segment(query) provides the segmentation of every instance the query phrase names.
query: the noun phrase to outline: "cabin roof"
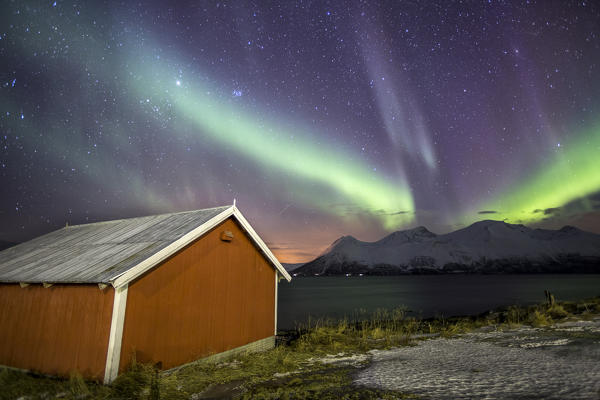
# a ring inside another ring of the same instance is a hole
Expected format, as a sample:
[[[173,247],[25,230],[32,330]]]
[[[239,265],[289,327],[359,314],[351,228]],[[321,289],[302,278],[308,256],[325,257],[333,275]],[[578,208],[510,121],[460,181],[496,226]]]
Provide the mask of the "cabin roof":
[[[198,210],[69,226],[12,247],[0,252],[0,282],[51,283],[104,283],[119,287],[131,281],[177,252],[228,218],[233,216],[271,264],[287,280],[292,279],[262,240],[234,205]]]

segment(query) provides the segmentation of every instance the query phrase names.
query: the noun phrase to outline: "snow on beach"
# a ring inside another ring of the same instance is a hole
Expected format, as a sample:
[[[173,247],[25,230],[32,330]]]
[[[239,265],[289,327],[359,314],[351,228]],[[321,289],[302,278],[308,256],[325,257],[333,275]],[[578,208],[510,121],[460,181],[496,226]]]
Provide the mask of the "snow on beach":
[[[567,322],[546,328],[521,327],[507,331],[481,331],[450,339],[440,338],[421,341],[415,346],[373,352],[372,364],[356,375],[355,384],[397,390],[433,399],[513,399],[517,398],[538,399],[600,399],[600,317],[592,321]]]

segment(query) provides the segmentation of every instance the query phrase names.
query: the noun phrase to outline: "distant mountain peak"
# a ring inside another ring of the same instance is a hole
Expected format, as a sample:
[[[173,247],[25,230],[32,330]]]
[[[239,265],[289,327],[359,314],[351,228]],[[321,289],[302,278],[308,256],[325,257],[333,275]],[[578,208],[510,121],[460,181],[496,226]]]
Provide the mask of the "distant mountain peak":
[[[436,234],[430,231],[424,226],[418,226],[418,227],[405,231],[407,232],[411,232],[415,234],[415,235],[424,236],[428,236],[430,237],[437,236]]]
[[[337,239],[333,244],[340,243],[351,243],[358,242],[358,239],[350,235],[346,235]]]
[[[434,233],[433,233],[423,226],[418,226],[418,227],[406,230],[393,232],[382,239],[375,243],[400,243],[410,241],[427,239],[432,238],[438,236]]]
[[[467,228],[471,227],[488,226],[511,226],[515,224],[511,224],[504,222],[506,221],[495,220],[485,219],[487,220],[482,220],[475,222],[467,227]]]
[[[559,229],[559,232],[564,233],[574,233],[583,232],[583,231],[576,227],[568,225],[566,225]]]
[[[363,242],[351,236],[343,236],[338,239],[316,259],[299,268],[298,274],[335,274],[356,273],[371,274],[422,273],[461,271],[480,272],[571,272],[575,271],[600,272],[600,235],[587,232],[571,226],[565,226],[559,230],[533,229],[520,224],[512,224],[496,220],[481,220],[469,226],[447,234],[437,235],[423,226],[401,231],[394,232],[375,242]]]
[[[346,236],[342,236],[336,240],[322,253],[320,254],[323,255],[329,253],[335,250],[349,245],[350,246],[360,242],[360,241],[350,235],[344,235]]]

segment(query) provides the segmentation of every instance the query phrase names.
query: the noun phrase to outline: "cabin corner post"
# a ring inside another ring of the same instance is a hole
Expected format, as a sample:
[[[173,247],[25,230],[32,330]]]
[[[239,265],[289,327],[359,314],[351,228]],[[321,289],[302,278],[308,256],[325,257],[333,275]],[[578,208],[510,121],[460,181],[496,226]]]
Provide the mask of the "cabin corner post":
[[[114,298],[109,340],[107,351],[107,355],[105,367],[104,384],[110,384],[118,375],[121,352],[122,339],[125,316],[128,288],[128,283],[122,286],[114,288]]]
[[[279,273],[276,269],[275,272],[275,297],[274,318],[274,335],[277,335],[277,322],[278,302],[278,287]]]

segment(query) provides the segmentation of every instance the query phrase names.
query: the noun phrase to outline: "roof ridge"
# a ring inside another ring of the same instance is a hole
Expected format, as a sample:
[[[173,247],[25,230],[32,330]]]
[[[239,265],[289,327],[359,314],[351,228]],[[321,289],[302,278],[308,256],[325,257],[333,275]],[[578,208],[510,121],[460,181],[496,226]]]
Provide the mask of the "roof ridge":
[[[96,226],[106,224],[112,224],[124,221],[130,221],[138,219],[148,218],[163,217],[188,213],[193,213],[193,212],[213,210],[215,209],[232,207],[232,205],[223,205],[225,206],[220,206],[202,209],[198,209],[168,213],[157,214],[153,214],[135,217],[124,218],[112,220],[108,220],[92,222],[72,225],[67,225],[61,229],[67,229],[76,227],[89,226]]]
[[[116,288],[128,283],[132,279],[147,271],[182,249],[230,217],[235,219],[271,265],[284,277],[289,280],[289,275],[244,217],[234,205],[217,207],[111,221],[105,221],[74,226],[89,226],[89,229],[75,229],[63,228],[6,250],[0,252],[0,282],[21,282],[34,283],[39,282],[62,283],[110,283]]]

